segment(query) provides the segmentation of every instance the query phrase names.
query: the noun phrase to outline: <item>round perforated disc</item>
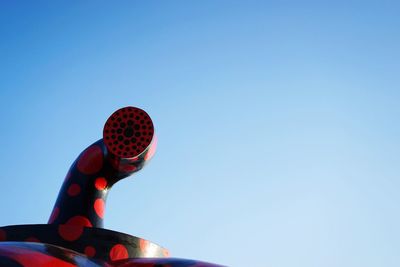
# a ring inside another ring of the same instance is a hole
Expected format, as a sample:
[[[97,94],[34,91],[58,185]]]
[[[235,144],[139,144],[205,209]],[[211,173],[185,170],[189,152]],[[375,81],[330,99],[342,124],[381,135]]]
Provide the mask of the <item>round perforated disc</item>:
[[[107,120],[103,131],[103,140],[109,151],[116,156],[123,158],[132,158],[137,156],[143,152],[151,143],[154,133],[154,129],[152,121],[148,114],[144,111],[138,108],[132,107],[125,107],[114,112]]]

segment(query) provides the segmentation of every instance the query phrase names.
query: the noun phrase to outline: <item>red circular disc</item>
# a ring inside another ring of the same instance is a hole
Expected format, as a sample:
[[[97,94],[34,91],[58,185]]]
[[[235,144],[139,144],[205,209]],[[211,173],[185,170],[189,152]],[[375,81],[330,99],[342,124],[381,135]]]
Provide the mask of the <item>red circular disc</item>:
[[[121,158],[132,158],[139,155],[148,148],[152,141],[154,133],[154,127],[151,119],[147,113],[139,108],[131,107],[125,107],[114,112],[108,119],[104,127],[103,134],[103,139],[106,146],[110,153]]]

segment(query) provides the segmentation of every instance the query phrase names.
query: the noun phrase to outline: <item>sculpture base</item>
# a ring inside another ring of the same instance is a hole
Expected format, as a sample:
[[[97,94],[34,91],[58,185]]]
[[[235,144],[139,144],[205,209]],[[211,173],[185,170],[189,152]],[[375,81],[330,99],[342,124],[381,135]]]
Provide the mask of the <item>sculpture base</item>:
[[[91,258],[106,261],[113,261],[130,258],[150,258],[167,257],[169,253],[166,249],[156,244],[144,239],[126,234],[101,228],[86,227],[71,225],[35,224],[33,225],[17,225],[0,227],[0,241],[16,241],[44,243],[53,245],[72,250],[85,255]]]

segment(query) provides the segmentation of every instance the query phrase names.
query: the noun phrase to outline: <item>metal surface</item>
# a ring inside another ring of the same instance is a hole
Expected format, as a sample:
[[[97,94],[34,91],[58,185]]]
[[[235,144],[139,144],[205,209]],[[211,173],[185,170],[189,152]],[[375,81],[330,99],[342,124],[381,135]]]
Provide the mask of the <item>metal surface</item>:
[[[103,138],[92,144],[81,153],[72,165],[66,176],[47,224],[5,226],[0,228],[0,266],[12,267],[17,266],[30,267],[43,266],[70,267],[74,266],[97,267],[132,267],[136,266],[151,267],[216,267],[217,265],[191,260],[169,258],[168,250],[150,241],[122,233],[103,229],[103,223],[107,194],[114,184],[140,170],[153,156],[157,145],[157,141],[153,124],[148,114],[139,108],[127,107],[118,110],[112,114],[106,122],[103,131]]]

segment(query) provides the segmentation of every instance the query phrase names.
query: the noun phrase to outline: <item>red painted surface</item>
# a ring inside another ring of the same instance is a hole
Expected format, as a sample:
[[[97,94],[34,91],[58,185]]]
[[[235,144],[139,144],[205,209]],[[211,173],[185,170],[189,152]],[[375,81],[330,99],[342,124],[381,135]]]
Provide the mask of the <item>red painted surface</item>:
[[[95,180],[95,188],[98,190],[105,190],[107,187],[107,181],[104,177],[100,177]]]
[[[70,187],[69,187],[67,192],[69,196],[74,196],[78,195],[81,191],[81,189],[79,185],[77,184],[71,184]]]
[[[94,203],[94,209],[97,215],[101,218],[105,217],[104,216],[104,210],[105,204],[103,199],[99,198],[100,199],[96,199]]]
[[[110,252],[110,260],[113,261],[124,259],[125,259],[129,257],[127,249],[124,245],[120,244],[117,244],[113,246]]]
[[[83,173],[88,175],[93,174],[99,171],[103,165],[103,153],[100,147],[95,145],[93,145],[85,150],[80,157],[78,161],[77,167],[79,171]]]

